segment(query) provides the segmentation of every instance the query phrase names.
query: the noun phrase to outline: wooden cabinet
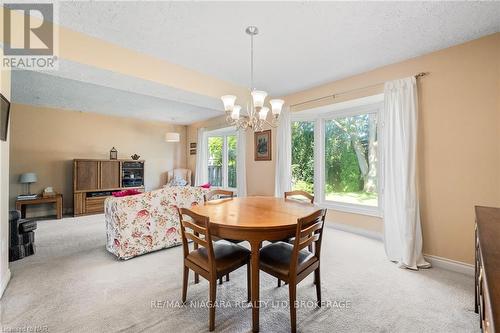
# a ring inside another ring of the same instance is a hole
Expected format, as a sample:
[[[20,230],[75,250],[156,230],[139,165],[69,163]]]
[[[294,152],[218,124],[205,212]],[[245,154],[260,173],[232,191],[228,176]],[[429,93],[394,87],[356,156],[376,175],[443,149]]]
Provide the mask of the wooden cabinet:
[[[483,332],[488,333],[500,332],[500,248],[498,241],[500,238],[500,208],[484,207],[476,206],[475,247],[475,311],[480,315],[480,326]]]
[[[73,186],[74,216],[89,214],[103,213],[104,209],[104,200],[114,192],[132,188],[142,190],[144,189],[144,161],[122,160],[103,160],[75,159],[73,162]]]
[[[120,187],[120,161],[100,161],[100,169],[99,178],[100,182],[99,187],[101,189],[114,189]]]
[[[75,162],[75,189],[78,191],[92,190],[98,188],[98,184],[99,178],[98,172],[99,162],[97,161],[91,161],[83,160]]]

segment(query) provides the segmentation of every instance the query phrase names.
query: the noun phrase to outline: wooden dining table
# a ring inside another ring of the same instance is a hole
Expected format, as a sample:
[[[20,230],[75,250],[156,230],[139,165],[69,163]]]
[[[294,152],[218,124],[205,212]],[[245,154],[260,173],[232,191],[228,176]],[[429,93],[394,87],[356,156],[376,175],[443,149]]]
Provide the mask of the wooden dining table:
[[[288,199],[269,197],[257,196],[253,197],[231,198],[208,201],[203,205],[195,206],[191,209],[196,213],[209,217],[211,234],[221,238],[245,241],[249,241],[251,248],[251,293],[252,315],[252,327],[254,332],[259,332],[259,251],[264,240],[272,241],[281,240],[295,235],[297,219],[310,214],[317,210],[312,204]]]

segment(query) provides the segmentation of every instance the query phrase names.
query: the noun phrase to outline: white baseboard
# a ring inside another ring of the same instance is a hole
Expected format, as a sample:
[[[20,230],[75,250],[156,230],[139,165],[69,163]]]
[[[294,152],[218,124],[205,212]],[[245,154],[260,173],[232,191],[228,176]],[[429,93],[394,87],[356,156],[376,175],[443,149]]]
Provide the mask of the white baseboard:
[[[474,265],[469,264],[445,258],[432,255],[424,254],[424,258],[431,263],[433,267],[436,267],[451,271],[456,272],[470,276],[474,276]],[[344,224],[328,222],[327,221],[326,225],[338,230],[339,230],[355,234],[379,241],[383,241],[383,234],[378,232],[368,230]]]
[[[352,226],[344,224],[337,223],[331,222],[326,222],[326,226],[329,226],[335,229],[355,234],[376,240],[381,241],[383,240],[383,236],[382,233]]]
[[[11,274],[10,269],[7,269],[6,273],[5,273],[0,282],[0,300],[10,280]]]
[[[432,264],[432,266],[464,274],[470,276],[474,276],[474,265],[461,262],[437,256],[424,254],[425,259]]]

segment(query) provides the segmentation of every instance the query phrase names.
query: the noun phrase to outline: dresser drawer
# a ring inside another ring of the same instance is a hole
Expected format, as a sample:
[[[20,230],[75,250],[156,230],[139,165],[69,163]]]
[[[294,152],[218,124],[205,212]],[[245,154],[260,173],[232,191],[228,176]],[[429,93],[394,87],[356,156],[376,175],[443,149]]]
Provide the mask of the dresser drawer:
[[[99,213],[104,212],[104,203],[107,197],[108,196],[104,197],[100,197],[86,198],[86,210],[85,208],[86,213]]]

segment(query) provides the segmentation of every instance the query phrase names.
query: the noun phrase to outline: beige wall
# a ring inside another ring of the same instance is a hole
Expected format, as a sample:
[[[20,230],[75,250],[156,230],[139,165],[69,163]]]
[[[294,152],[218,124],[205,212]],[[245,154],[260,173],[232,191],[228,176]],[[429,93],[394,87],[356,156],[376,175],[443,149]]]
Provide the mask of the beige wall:
[[[9,241],[8,208],[9,178],[9,147],[10,141],[8,137],[6,142],[0,140],[0,297],[1,297],[10,277],[10,271],[8,265],[8,245]],[[10,101],[11,89],[11,82],[10,71],[0,70],[0,92]],[[0,61],[3,61],[3,49],[0,53]],[[11,131],[11,128],[9,128],[9,135]]]
[[[419,185],[424,246],[424,253],[468,263],[473,263],[474,205],[500,206],[500,32],[477,40],[344,79],[284,97],[288,106],[335,93],[361,88],[389,80],[406,77],[422,72],[430,72],[429,76],[419,79],[419,100],[420,104],[418,162],[420,173]],[[247,150],[247,178],[249,195],[255,194],[274,195],[274,156],[272,162],[253,162],[253,147]],[[330,210],[327,219],[333,222],[377,232],[383,231],[382,219],[373,217],[346,213]],[[382,84],[372,88],[360,90],[337,98],[334,102],[338,102],[376,94],[382,92]],[[322,105],[333,104],[332,98],[291,108],[295,112]],[[195,128],[207,124],[197,124],[188,128],[189,140],[196,140]],[[195,159],[189,158],[189,165],[194,171]]]
[[[136,120],[137,119],[107,116],[91,113],[37,107],[26,105],[13,104],[12,110],[10,198],[12,206],[15,197],[23,191],[23,187],[18,182],[19,174],[26,172],[35,172],[38,176],[38,182],[32,185],[32,191],[41,192],[46,186],[53,186],[56,191],[63,193],[65,209],[72,209],[72,160],[76,158],[109,158],[109,150],[114,146],[118,151],[118,158],[128,158],[136,152],[145,162],[145,184],[147,190],[155,189],[166,183],[166,172],[173,167],[186,167],[186,126],[172,125],[166,123]],[[181,136],[180,143],[165,143],[164,134],[171,131],[179,132]],[[46,214],[46,206],[37,211],[34,207],[30,211],[34,214]]]

